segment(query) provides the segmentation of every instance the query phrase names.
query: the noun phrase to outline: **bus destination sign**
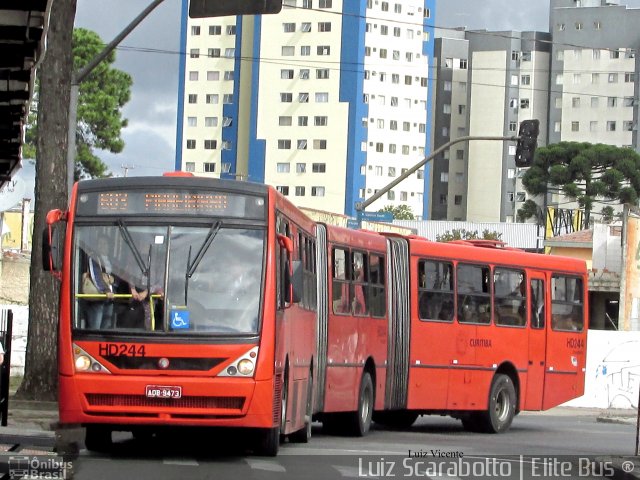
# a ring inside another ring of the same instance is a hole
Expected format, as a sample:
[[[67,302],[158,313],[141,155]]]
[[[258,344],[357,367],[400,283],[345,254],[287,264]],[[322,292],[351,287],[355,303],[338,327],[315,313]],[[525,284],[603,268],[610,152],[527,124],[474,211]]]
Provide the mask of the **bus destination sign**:
[[[221,216],[263,219],[265,214],[265,202],[264,198],[252,195],[245,195],[215,191],[171,189],[172,190],[114,190],[82,193],[78,199],[78,215],[152,215]]]
[[[202,213],[223,212],[229,210],[229,199],[226,194],[216,193],[143,193],[141,198],[136,198],[136,203],[142,207],[141,213],[186,214],[193,212]],[[98,214],[121,213],[129,213],[129,202],[130,192],[100,192],[98,199]]]

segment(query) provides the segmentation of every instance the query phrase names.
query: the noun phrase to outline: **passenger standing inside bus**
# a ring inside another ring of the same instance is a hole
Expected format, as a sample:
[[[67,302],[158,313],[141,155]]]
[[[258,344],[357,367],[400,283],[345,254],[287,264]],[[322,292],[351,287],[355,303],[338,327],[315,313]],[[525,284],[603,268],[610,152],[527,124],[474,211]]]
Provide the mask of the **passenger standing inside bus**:
[[[100,298],[88,299],[85,305],[87,328],[92,329],[100,329],[113,328],[113,313],[114,309],[113,298],[113,290],[114,278],[112,274],[111,265],[107,254],[108,250],[108,242],[106,237],[100,237],[97,242],[97,250],[88,258],[88,271],[84,274],[89,277],[91,281],[98,293],[96,294],[107,295],[104,299]]]

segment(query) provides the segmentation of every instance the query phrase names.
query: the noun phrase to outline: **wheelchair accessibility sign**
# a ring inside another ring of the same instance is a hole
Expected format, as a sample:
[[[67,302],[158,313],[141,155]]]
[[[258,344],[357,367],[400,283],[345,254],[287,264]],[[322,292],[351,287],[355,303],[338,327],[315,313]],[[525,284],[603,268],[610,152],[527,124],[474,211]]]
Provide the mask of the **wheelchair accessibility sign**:
[[[170,314],[171,318],[170,327],[175,330],[178,329],[190,329],[190,312],[186,310],[171,310]]]

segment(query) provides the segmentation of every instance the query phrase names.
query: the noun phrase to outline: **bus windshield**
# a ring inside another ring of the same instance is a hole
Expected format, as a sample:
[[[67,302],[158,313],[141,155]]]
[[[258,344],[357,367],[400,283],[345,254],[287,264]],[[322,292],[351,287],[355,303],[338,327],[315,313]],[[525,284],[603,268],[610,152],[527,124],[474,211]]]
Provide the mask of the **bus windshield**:
[[[221,222],[214,222],[209,226],[151,226],[131,225],[119,222],[111,225],[77,226],[74,237],[74,293],[75,303],[73,327],[76,332],[104,330],[176,335],[226,334],[231,335],[258,333],[265,229],[226,226]]]

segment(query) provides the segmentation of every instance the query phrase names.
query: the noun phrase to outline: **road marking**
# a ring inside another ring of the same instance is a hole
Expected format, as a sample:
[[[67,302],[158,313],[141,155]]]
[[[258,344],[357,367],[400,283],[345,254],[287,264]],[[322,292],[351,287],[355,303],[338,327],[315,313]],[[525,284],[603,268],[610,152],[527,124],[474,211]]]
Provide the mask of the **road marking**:
[[[350,478],[361,478],[362,476],[360,470],[356,467],[346,466],[332,465],[332,467],[340,473],[343,477]],[[379,478],[378,476],[368,475],[363,475],[369,478]]]
[[[257,470],[261,470],[275,472],[286,472],[286,468],[275,461],[262,460],[247,458],[245,458],[246,463],[253,469]]]

